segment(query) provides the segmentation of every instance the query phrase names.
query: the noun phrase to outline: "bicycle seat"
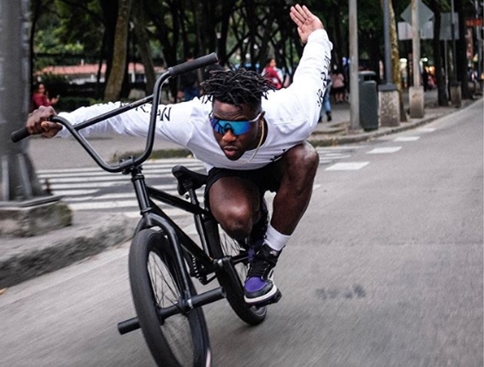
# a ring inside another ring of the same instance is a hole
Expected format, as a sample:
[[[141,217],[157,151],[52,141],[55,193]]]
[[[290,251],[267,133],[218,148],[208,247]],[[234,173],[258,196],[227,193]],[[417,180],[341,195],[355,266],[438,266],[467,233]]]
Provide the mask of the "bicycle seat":
[[[173,175],[175,176],[178,181],[177,190],[180,195],[184,195],[190,188],[195,190],[203,186],[207,181],[208,176],[205,174],[203,174],[192,171],[185,167],[180,165],[176,165],[172,170]]]

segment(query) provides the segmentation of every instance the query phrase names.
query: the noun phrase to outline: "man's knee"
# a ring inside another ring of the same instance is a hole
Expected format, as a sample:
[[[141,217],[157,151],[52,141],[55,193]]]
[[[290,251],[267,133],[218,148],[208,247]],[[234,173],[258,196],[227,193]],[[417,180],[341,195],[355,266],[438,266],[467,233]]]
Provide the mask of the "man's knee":
[[[230,208],[225,208],[223,218],[220,222],[221,226],[230,237],[237,239],[243,239],[249,236],[250,232],[252,228],[252,216],[249,210],[244,209],[239,207],[234,207]]]
[[[224,208],[221,215],[218,219],[219,223],[227,234],[231,237],[237,239],[243,239],[247,237],[250,233],[252,226],[252,213],[250,208],[241,206],[233,206]]]
[[[316,150],[310,143],[304,142],[290,149],[286,154],[286,167],[289,167],[290,171],[297,172],[300,178],[302,173],[305,177],[307,175],[311,177],[315,175],[317,169],[319,164],[319,155]]]

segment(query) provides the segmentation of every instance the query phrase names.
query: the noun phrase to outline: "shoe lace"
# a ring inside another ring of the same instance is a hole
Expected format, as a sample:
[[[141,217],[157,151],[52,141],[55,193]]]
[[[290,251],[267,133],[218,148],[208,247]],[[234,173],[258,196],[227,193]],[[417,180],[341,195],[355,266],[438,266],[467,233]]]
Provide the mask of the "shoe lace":
[[[248,277],[256,277],[267,278],[267,277],[272,269],[275,265],[275,262],[269,260],[264,258],[262,258],[256,254],[252,263],[250,266],[248,273]]]

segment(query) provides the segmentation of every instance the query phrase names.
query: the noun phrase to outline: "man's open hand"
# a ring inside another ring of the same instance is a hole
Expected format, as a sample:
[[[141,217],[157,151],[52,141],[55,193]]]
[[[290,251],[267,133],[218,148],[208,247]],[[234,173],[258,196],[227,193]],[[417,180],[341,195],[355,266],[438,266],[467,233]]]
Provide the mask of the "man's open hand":
[[[320,19],[311,13],[305,5],[301,7],[298,3],[297,5],[291,7],[290,12],[290,18],[294,21],[298,28],[297,29],[302,43],[307,43],[308,38],[310,34],[314,31],[318,29],[324,29],[323,25]]]

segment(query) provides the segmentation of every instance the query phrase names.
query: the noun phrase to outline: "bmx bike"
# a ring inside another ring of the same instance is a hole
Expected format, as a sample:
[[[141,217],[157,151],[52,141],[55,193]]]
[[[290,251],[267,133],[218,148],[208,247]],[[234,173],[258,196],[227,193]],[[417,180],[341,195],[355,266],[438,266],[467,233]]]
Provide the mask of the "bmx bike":
[[[147,185],[141,166],[150,156],[154,144],[155,129],[162,86],[169,78],[217,62],[217,57],[214,53],[170,68],[157,79],[152,95],[118,108],[75,125],[60,116],[53,116],[50,120],[62,124],[102,169],[112,173],[122,173],[130,176],[137,199],[141,217],[137,225],[129,251],[129,276],[136,317],[118,323],[119,333],[124,334],[140,328],[154,360],[159,366],[178,367],[205,367],[211,365],[211,353],[208,330],[202,306],[225,298],[240,319],[251,325],[257,325],[264,321],[267,313],[267,304],[249,305],[244,301],[243,283],[248,268],[248,252],[246,248],[223,232],[208,208],[199,200],[197,192],[206,182],[207,176],[182,166],[176,166],[171,170],[177,181],[177,190],[182,198]],[[152,103],[152,107],[145,149],[138,157],[131,157],[114,164],[104,161],[79,131],[87,127],[147,103]],[[158,202],[180,209],[193,215],[199,243],[192,239],[161,207]],[[192,280],[196,279],[204,286],[217,279],[219,286],[199,294]],[[16,142],[30,135],[25,127],[12,133],[11,138]],[[270,303],[279,301],[273,298]]]

